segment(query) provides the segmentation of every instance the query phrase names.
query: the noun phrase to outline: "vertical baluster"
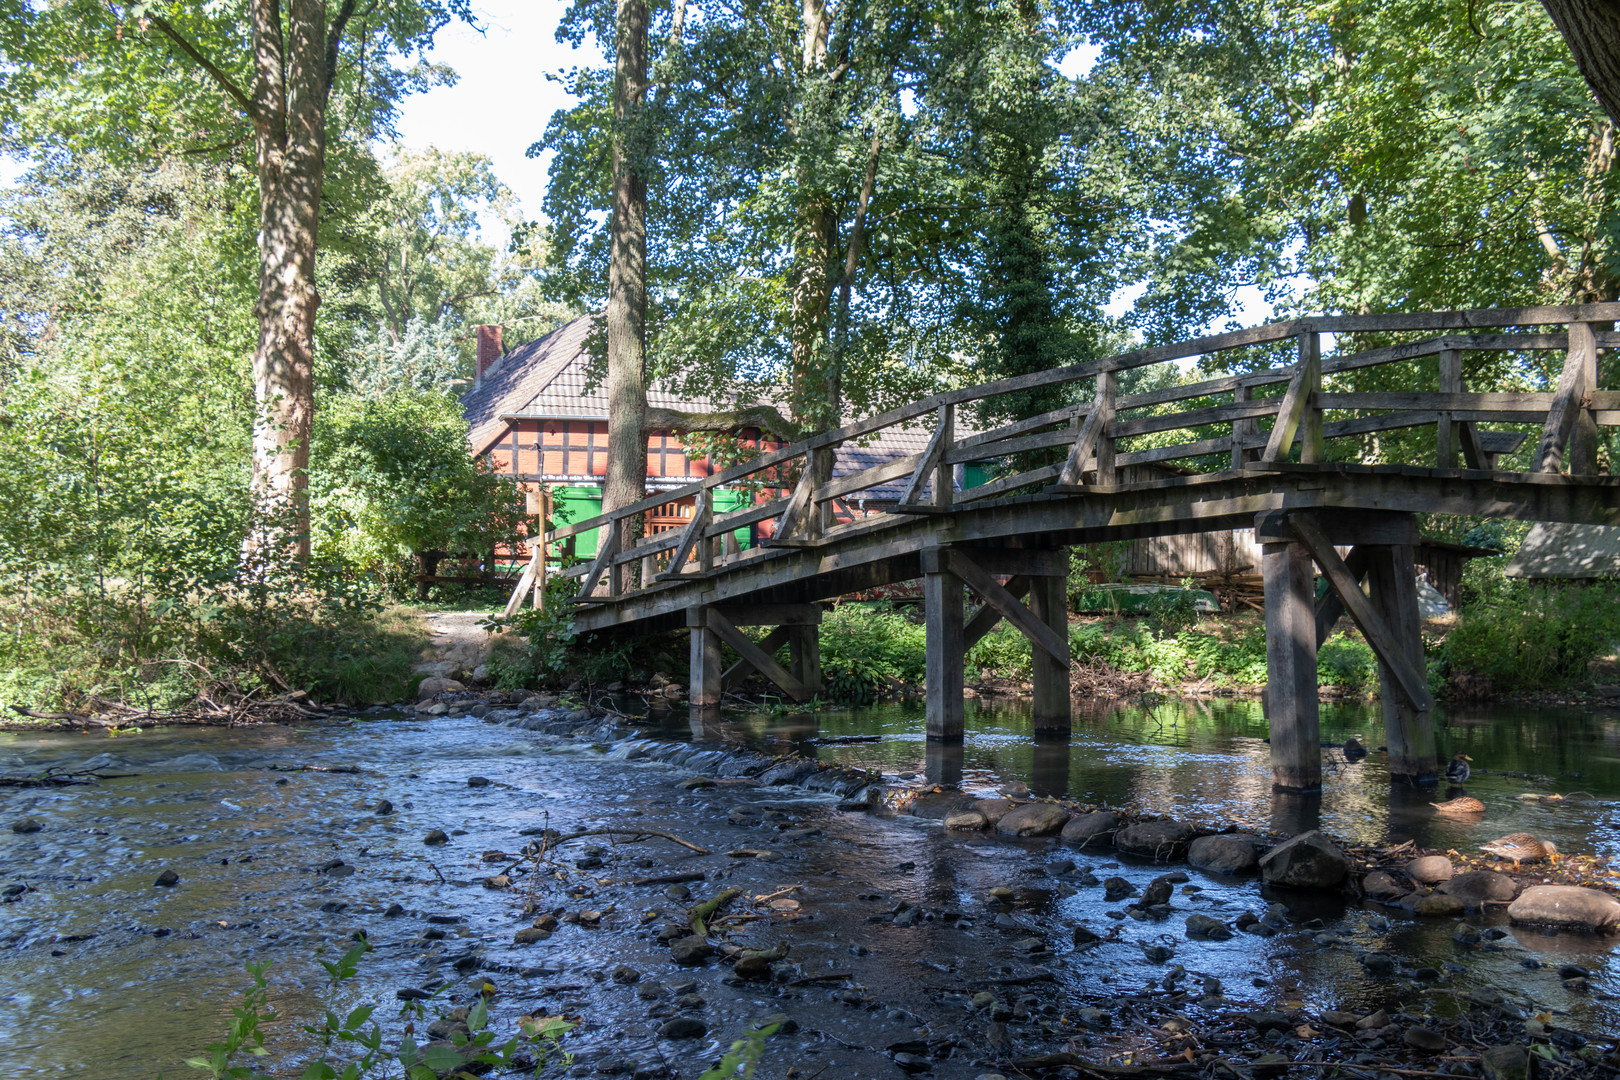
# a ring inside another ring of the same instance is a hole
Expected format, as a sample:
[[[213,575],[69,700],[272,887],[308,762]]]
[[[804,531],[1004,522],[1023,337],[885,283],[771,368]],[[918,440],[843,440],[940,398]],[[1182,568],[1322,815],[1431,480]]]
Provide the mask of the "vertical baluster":
[[[942,433],[942,451],[938,462],[935,467],[932,485],[932,502],[935,507],[945,508],[951,506],[953,501],[954,487],[953,479],[954,467],[945,461],[954,442],[954,427],[955,405],[948,404],[940,407],[938,417],[939,428]]]
[[[1455,467],[1457,454],[1457,430],[1455,414],[1448,410],[1441,410],[1437,424],[1437,466],[1442,469]],[[1444,349],[1439,353],[1438,388],[1442,394],[1463,392],[1461,372],[1461,352],[1454,349]]]
[[[1117,376],[1113,370],[1098,373],[1094,408],[1103,411],[1103,425],[1099,435],[1095,453],[1096,469],[1096,484],[1100,486],[1111,486],[1117,482],[1115,439],[1111,433],[1117,396]]]
[[[1325,451],[1323,427],[1323,414],[1320,404],[1321,380],[1320,335],[1314,331],[1307,331],[1299,335],[1299,361],[1301,368],[1307,372],[1307,389],[1309,393],[1300,426],[1301,463],[1319,463],[1325,461]]]
[[[1230,467],[1232,471],[1240,471],[1251,454],[1245,448],[1245,438],[1258,433],[1257,421],[1252,418],[1235,420],[1232,427],[1231,440]],[[1253,399],[1253,388],[1247,384],[1239,384],[1234,392],[1234,404],[1247,402]]]

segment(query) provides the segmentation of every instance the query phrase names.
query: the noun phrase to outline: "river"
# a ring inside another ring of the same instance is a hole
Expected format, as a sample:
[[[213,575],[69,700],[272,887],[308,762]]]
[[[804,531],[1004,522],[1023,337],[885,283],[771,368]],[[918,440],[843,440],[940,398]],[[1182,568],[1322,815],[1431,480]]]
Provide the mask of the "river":
[[[942,781],[988,792],[1023,783],[1034,793],[1173,815],[1193,823],[1292,832],[1317,825],[1354,843],[1402,842],[1462,850],[1515,830],[1557,840],[1562,851],[1620,860],[1620,719],[1610,711],[1505,709],[1441,716],[1441,746],[1474,758],[1469,793],[1487,804],[1483,822],[1438,818],[1422,809],[1432,796],[1389,785],[1378,753],[1351,765],[1330,748],[1321,799],[1273,799],[1259,707],[1225,700],[1101,707],[1079,718],[1068,744],[1036,745],[1020,708],[970,704],[967,740],[958,754],[927,745],[915,706],[747,715],[707,725],[670,712],[594,732],[545,733],[464,717],[420,721],[387,709],[301,728],[158,728],[115,735],[0,733],[0,771],[14,775],[54,766],[135,774],[85,787],[0,790],[0,824],[32,817],[41,831],[2,834],[0,884],[29,888],[0,908],[0,1076],[126,1079],[190,1073],[181,1061],[221,1035],[247,982],[244,964],[268,959],[276,1020],[268,1029],[277,1075],[293,1075],[312,1049],[299,1028],[325,1006],[380,1002],[391,1016],[395,989],[443,987],[441,999],[465,1002],[468,985],[488,979],[499,989],[491,1010],[503,1031],[519,1013],[566,1012],[585,1020],[572,1042],[581,1068],[693,1077],[755,1019],[786,1011],[801,1031],[772,1043],[763,1077],[808,1060],[835,1077],[894,1076],[887,1047],[928,1043],[935,1076],[974,1078],[996,1057],[995,1032],[962,1003],[987,986],[1052,1018],[1166,977],[1145,949],[1165,940],[1191,976],[1220,979],[1229,1008],[1448,1009],[1446,991],[1491,986],[1525,1009],[1549,1009],[1573,1027],[1620,1030],[1620,970],[1602,939],[1519,930],[1459,944],[1456,920],[1430,921],[1193,872],[1173,906],[1225,918],[1286,904],[1290,932],[1218,942],[1182,941],[1175,923],[1119,921],[1099,893],[1050,875],[1068,861],[1144,885],[1165,870],[1038,842],[955,834],[905,815],[839,813],[834,796],[796,789],[676,787],[693,770],[650,760],[646,747],[671,741],[788,750],[883,774],[890,790]],[[661,890],[614,883],[673,870],[694,870],[757,895],[797,885],[798,913],[742,923],[740,937],[754,945],[791,944],[797,979],[748,985],[719,968],[677,969],[652,933],[683,910]],[[528,843],[521,830],[635,826],[666,829],[714,851],[701,857],[664,842],[567,846],[565,864],[534,891],[481,887]],[[1380,743],[1377,706],[1323,706],[1323,741]],[[569,915],[587,906],[606,915],[527,946],[511,943],[527,904]],[[330,989],[318,964],[363,931],[376,948],[357,979]],[[704,1019],[707,1035],[671,1043],[657,1034],[678,999]],[[1373,950],[1431,970],[1421,980],[1370,974],[1356,958]],[[1120,945],[1076,952],[1068,929],[1119,923]],[[904,903],[928,909],[929,918],[907,927],[871,919]],[[1589,993],[1565,991],[1557,969],[1572,962],[1592,970]],[[1587,794],[1556,806],[1517,802],[1523,792]],[[1474,931],[1507,930],[1500,914],[1467,919]],[[620,963],[642,976],[632,987],[606,977]],[[990,888],[1012,887],[1017,900],[986,906]],[[829,745],[811,741],[874,735],[880,740]],[[180,877],[170,889],[152,885],[164,868]],[[422,843],[433,828],[450,834],[445,846]],[[290,771],[311,764],[357,772]]]

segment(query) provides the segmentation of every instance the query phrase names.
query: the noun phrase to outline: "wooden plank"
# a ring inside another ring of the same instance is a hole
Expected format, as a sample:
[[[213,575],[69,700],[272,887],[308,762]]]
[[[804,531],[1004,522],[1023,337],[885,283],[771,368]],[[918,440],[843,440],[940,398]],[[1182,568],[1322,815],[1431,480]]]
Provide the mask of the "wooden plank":
[[[756,671],[754,665],[746,659],[739,659],[737,663],[726,669],[721,680],[723,689],[728,691],[734,689]],[[773,656],[785,645],[789,643],[793,629],[785,624],[774,628],[759,644],[759,649],[766,654]]]
[[[1338,316],[1312,320],[1315,328],[1323,332],[1340,333],[1415,330],[1440,330],[1557,325],[1579,322],[1611,321],[1620,320],[1620,303],[1598,303],[1592,304],[1461,310],[1407,314],[1400,313]]]
[[[1295,791],[1315,791],[1321,788],[1321,761],[1314,616],[1314,576],[1309,552],[1302,543],[1265,544],[1262,551],[1267,649],[1268,682],[1263,699],[1270,728],[1270,749],[1274,788]]]
[[[1587,323],[1572,323],[1569,328],[1569,361],[1580,364],[1585,395],[1592,402],[1577,409],[1569,443],[1568,472],[1576,475],[1598,473],[1598,455],[1601,439],[1592,406],[1597,403],[1597,348],[1593,328]]]
[[[1234,440],[1227,436],[1168,446],[1121,453],[1116,459],[1118,467],[1123,468],[1133,465],[1158,463],[1193,457],[1225,453],[1234,446]],[[1250,435],[1239,440],[1243,446],[1255,448],[1264,446],[1266,440],[1264,435]]]
[[[665,572],[657,576],[654,580],[662,580],[680,575],[695,546],[701,541],[711,516],[710,492],[704,491],[697,494],[692,520],[681,533],[679,542]]]
[[[938,508],[944,509],[951,506],[954,493],[954,471],[945,459],[945,452],[949,450],[955,438],[955,405],[941,406],[939,425],[945,433],[940,456],[935,465],[931,494],[931,502]]]
[[[582,580],[577,596],[584,598],[592,594],[604,571],[610,569],[613,564],[613,557],[617,553],[619,541],[619,530],[616,522],[607,526],[605,534],[599,534],[598,551]]]
[[[1306,546],[1378,658],[1389,668],[1409,702],[1425,712],[1433,707],[1423,672],[1412,664],[1406,647],[1360,588],[1357,579],[1339,556],[1315,518],[1306,512],[1289,515],[1288,525]]]
[[[1559,473],[1566,447],[1579,419],[1578,414],[1584,410],[1583,398],[1592,388],[1587,382],[1588,355],[1593,349],[1590,328],[1586,327],[1584,333],[1572,333],[1568,352],[1552,402],[1549,407],[1536,460],[1537,472]]]
[[[1204,425],[1252,419],[1277,414],[1283,401],[1277,398],[1265,398],[1231,403],[1180,413],[1123,420],[1116,419],[1110,428],[1110,432],[1116,439],[1171,430],[1176,430]]]
[[[1362,508],[1325,507],[1311,511],[1312,522],[1321,533],[1332,537],[1336,545],[1355,546],[1378,545],[1414,545],[1420,542],[1420,535],[1412,514]],[[1254,522],[1255,541],[1260,544],[1292,542],[1298,535],[1287,510],[1272,510],[1257,515]]]
[[[1448,411],[1437,417],[1437,466],[1444,468],[1453,467],[1456,463],[1458,440],[1455,417]],[[1460,350],[1446,349],[1439,354],[1438,371],[1438,384],[1441,394],[1461,393],[1463,389]]]
[[[915,468],[903,489],[898,501],[903,504],[914,504],[920,501],[921,492],[953,441],[953,409],[947,406],[941,408],[937,425]]]
[[[815,497],[818,502],[828,502],[865,489],[889,483],[912,474],[924,456],[918,453],[878,464],[832,481],[816,489]]]
[[[1241,469],[1248,459],[1247,448],[1249,439],[1258,436],[1258,426],[1254,419],[1241,418],[1234,420],[1229,437],[1230,467],[1235,470]],[[1239,405],[1251,402],[1253,386],[1245,384],[1234,387],[1234,404]],[[1207,440],[1218,444],[1220,440]],[[1217,447],[1209,452],[1219,452]]]
[[[1114,420],[1114,381],[1100,374],[1097,379],[1097,386],[1094,401],[1074,439],[1071,451],[1058,479],[1059,486],[1079,486],[1085,471],[1091,468],[1107,428]]]
[[[989,603],[983,603],[967,617],[964,628],[964,647],[969,650],[1003,620],[999,610]],[[1005,587],[1009,594],[1020,599],[1027,595],[1031,586],[1031,576],[1019,574],[1010,578]]]
[[[1329,410],[1371,409],[1400,410],[1454,410],[1480,412],[1491,412],[1537,416],[1544,414],[1553,403],[1554,395],[1546,393],[1493,393],[1379,392],[1375,393],[1344,392],[1320,394],[1322,409]]]
[[[730,535],[738,530],[779,515],[789,502],[789,497],[783,497],[770,501],[723,514],[713,516],[709,525],[705,531],[705,535],[710,537]]]
[[[1318,357],[1301,357],[1278,411],[1277,419],[1261,457],[1262,462],[1268,462],[1285,460],[1301,427],[1312,396],[1320,392],[1320,365]]]
[[[813,603],[726,603],[721,606],[722,613],[733,626],[815,626],[822,622],[823,613],[820,605]]]
[[[773,536],[764,543],[773,544],[788,540],[804,515],[812,494],[816,486],[812,462],[807,459],[799,482],[785,509],[778,520]]]
[[[1053,447],[1071,445],[1074,439],[1074,432],[1069,429],[1058,429],[976,445],[970,448],[948,450],[944,457],[944,463],[949,465],[986,460],[997,457]]]
[[[683,530],[670,529],[615,555],[613,560],[617,566],[633,562],[675,547],[681,543]]]
[[[1006,620],[1012,623],[1034,644],[1051,656],[1067,670],[1070,658],[1068,642],[1037,617],[1021,602],[962,552],[948,548],[942,550],[950,570],[970,589],[998,610]]]
[[[763,652],[756,643],[743,634],[716,608],[711,607],[706,613],[707,624],[722,640],[785,693],[796,701],[806,700],[814,694],[799,682],[772,657]]]
[[[1070,405],[960,439],[954,446],[958,452],[988,443],[996,442],[1060,424],[1069,424],[1078,416],[1082,415],[1089,409],[1089,405]]]

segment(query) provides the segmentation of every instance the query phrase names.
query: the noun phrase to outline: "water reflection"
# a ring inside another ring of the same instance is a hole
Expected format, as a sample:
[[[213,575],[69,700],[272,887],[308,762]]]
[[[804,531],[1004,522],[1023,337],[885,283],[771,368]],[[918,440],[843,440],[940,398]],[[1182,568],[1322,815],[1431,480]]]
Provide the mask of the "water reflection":
[[[930,783],[988,791],[1009,780],[1024,780],[1033,793],[1177,816],[1197,822],[1289,833],[1320,827],[1360,844],[1413,841],[1425,846],[1468,850],[1510,831],[1531,831],[1578,852],[1620,857],[1620,825],[1605,812],[1620,795],[1620,722],[1609,712],[1513,709],[1438,715],[1440,751],[1446,757],[1462,748],[1475,760],[1467,794],[1484,801],[1488,812],[1472,819],[1435,814],[1431,805],[1456,793],[1392,782],[1382,748],[1382,717],[1376,703],[1325,704],[1321,708],[1324,790],[1319,796],[1272,792],[1266,722],[1256,701],[1215,699],[1202,701],[1165,700],[1146,707],[1116,700],[1079,702],[1070,738],[1036,738],[1027,704],[1015,702],[970,702],[962,745],[927,744],[922,707],[904,704],[781,715],[759,714],[728,719],[717,736],[779,751],[790,745],[822,759],[888,773],[921,773]],[[1589,792],[1594,798],[1545,807],[1514,800],[1525,791]],[[1367,757],[1349,761],[1341,747],[1353,735],[1371,750]],[[879,741],[837,744],[828,740],[876,734]],[[704,726],[704,738],[717,738],[714,727]]]

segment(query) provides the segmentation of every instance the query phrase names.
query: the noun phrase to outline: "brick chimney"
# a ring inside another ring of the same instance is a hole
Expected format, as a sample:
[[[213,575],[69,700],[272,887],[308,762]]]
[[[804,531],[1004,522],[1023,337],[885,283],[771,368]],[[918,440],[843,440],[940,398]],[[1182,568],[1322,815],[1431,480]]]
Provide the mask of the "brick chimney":
[[[479,325],[474,328],[476,344],[476,376],[480,381],[485,373],[497,364],[503,355],[502,342],[502,327],[498,325]]]

